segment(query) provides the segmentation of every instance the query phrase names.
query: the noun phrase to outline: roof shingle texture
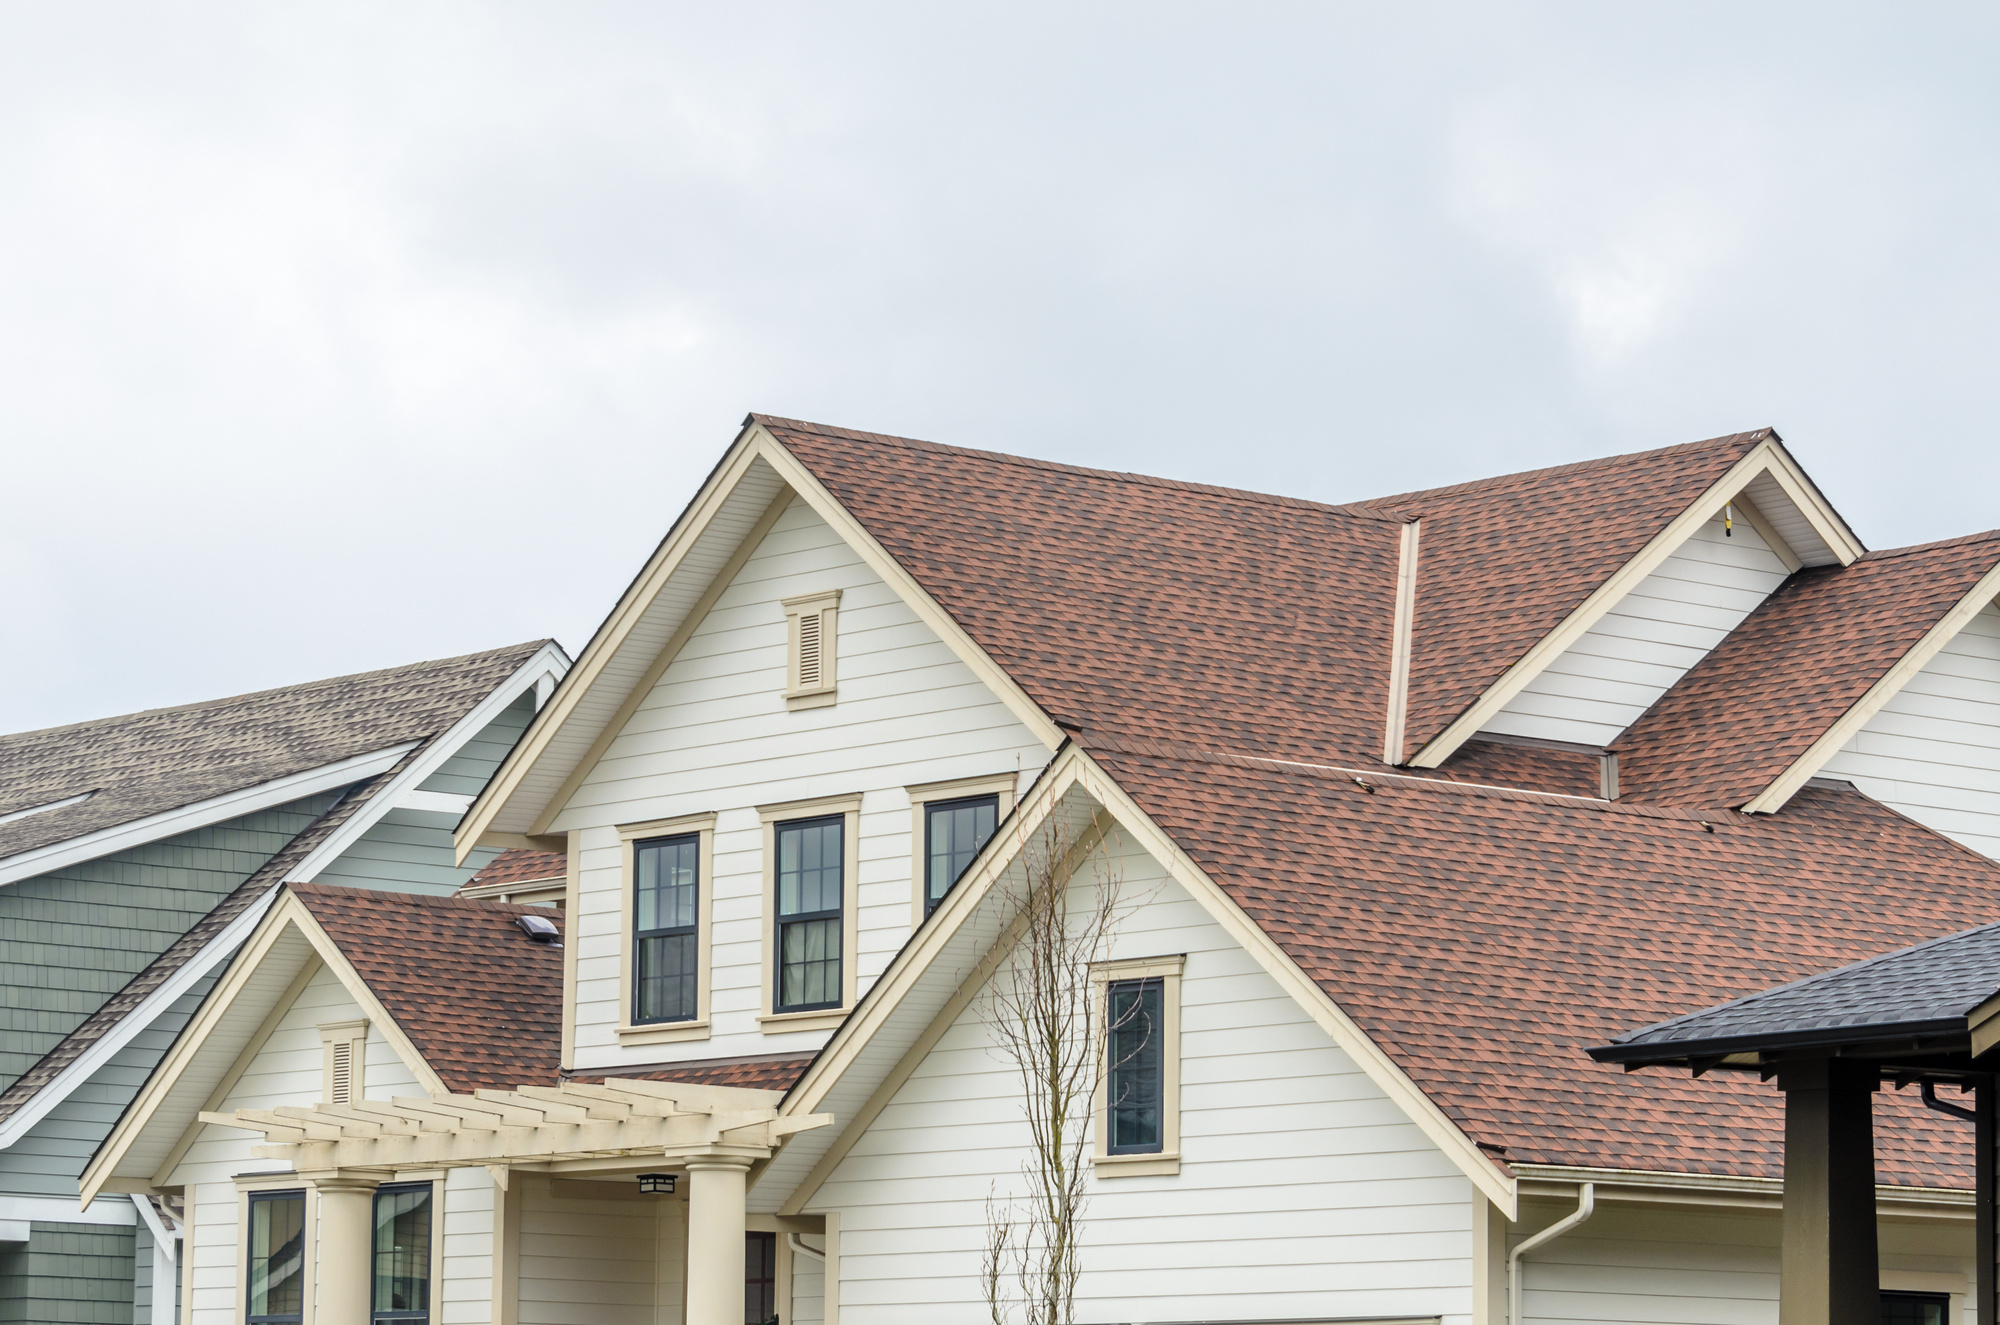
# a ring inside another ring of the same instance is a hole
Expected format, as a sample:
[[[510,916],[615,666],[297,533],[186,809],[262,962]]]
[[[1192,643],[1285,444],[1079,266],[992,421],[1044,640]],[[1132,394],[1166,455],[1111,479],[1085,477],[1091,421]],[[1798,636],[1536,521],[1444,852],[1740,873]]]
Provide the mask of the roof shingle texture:
[[[2000,561],[2000,531],[1938,543],[1869,553],[1845,568],[1810,569],[1793,574],[1615,741],[1624,793],[1637,802],[1741,806],[1758,796],[1832,726]]]
[[[513,922],[529,914],[563,927],[564,917],[546,908],[295,882],[287,886],[321,925],[422,1056],[455,1093],[555,1083],[560,1066],[563,950],[530,940]]]
[[[1853,1034],[1858,1040],[1885,1026],[1949,1025],[1964,1030],[1966,1016],[2000,990],[2000,923],[1983,926],[1868,959],[1631,1032],[1612,1042],[1621,1046],[1654,1045],[1676,1047],[1719,1041],[1754,1040],[1785,1036]]]
[[[560,852],[545,852],[522,848],[511,848],[502,852],[470,878],[463,887],[468,888],[507,883],[530,883],[565,878],[567,874],[567,856]]]
[[[1776,435],[1769,429],[1367,501],[1358,506],[1422,520],[1410,670],[1406,752],[1412,754],[1448,727],[1529,650],[1751,450]]]
[[[90,793],[87,801],[0,824],[0,859],[435,734],[458,718],[548,642],[536,640],[495,650],[65,726],[0,736],[0,815]]]
[[[796,1082],[816,1056],[812,1053],[798,1054],[756,1055],[722,1059],[699,1060],[638,1070],[622,1070],[615,1074],[618,1078],[666,1082],[679,1081],[720,1086],[783,1091]],[[603,1082],[605,1074],[573,1073],[571,1079],[586,1082]]]
[[[1137,802],[1473,1140],[1503,1148],[1507,1161],[1765,1177],[1780,1174],[1783,1110],[1776,1092],[1753,1081],[1628,1073],[1589,1061],[1584,1050],[1640,1025],[1962,928],[2000,906],[2000,867],[1842,786],[1808,786],[1781,815],[1757,818],[1652,808],[1483,789],[1431,779],[1382,778],[1367,792],[1346,774],[1086,738],[1084,743]],[[1969,1132],[1894,1096],[1881,1107],[1881,1180],[1945,1188],[1970,1185]]]

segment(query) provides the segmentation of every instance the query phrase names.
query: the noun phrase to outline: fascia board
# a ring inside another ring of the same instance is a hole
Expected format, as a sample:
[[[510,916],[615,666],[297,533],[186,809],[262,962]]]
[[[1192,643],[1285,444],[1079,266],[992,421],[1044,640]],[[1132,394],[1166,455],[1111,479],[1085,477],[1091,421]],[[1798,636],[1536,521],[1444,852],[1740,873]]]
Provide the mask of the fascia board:
[[[224,794],[76,838],[24,852],[0,862],[0,885],[10,884],[82,862],[352,784],[385,772],[422,743],[406,742]]]
[[[525,691],[532,689],[539,677],[553,672],[558,678],[568,669],[568,660],[552,641],[541,648],[441,734],[431,739],[412,761],[287,873],[284,882],[310,881],[342,855],[406,796],[439,770],[453,755],[494,720]]]
[[[1943,617],[1798,758],[1742,809],[1747,813],[1776,813],[1893,698],[1991,603],[2000,595],[2000,564],[1989,570]]]
[[[79,1179],[83,1206],[87,1209],[137,1140],[146,1131],[176,1085],[190,1068],[202,1045],[235,1004],[249,982],[303,910],[295,898],[278,890],[276,904],[270,906],[224,975],[203,1002],[90,1159]]]
[[[1566,619],[1539,640],[1442,733],[1426,744],[1408,763],[1417,768],[1436,768],[1494,719],[1522,690],[1597,624],[1635,588],[1664,564],[1695,532],[1760,476],[1770,473],[1846,565],[1860,555],[1859,545],[1808,483],[1775,439],[1767,439],[1753,448],[1658,533],[1637,554],[1598,586]]]
[[[1058,726],[875,538],[780,441],[758,424],[753,433],[765,459],[808,504],[860,554],[871,570],[898,592],[914,611],[1044,745],[1054,752],[1066,738]]]
[[[279,891],[275,885],[198,951],[103,1037],[99,1039],[0,1126],[0,1151],[12,1147],[52,1110],[85,1083],[243,943],[262,921]]]
[[[749,427],[742,431],[683,514],[639,572],[558,686],[467,812],[455,834],[458,861],[462,863],[522,787],[523,780],[547,754],[554,736],[574,717],[582,699],[591,692],[662,589],[711,524],[729,496],[744,479],[758,453]],[[537,806],[535,819],[547,817],[549,807]]]
[[[1375,1042],[1133,801],[1107,772],[1077,746],[1070,746],[1054,762],[1022,807],[1024,825],[1038,823],[1075,787],[1092,798],[1220,924],[1489,1200],[1512,1220],[1518,1216],[1515,1180],[1500,1171]],[[975,863],[978,876],[961,879],[924,932],[900,953],[870,991],[869,998],[838,1030],[787,1096],[780,1114],[814,1114],[915,985],[919,976],[941,955],[952,933],[971,916],[1015,858],[1010,851]],[[828,1151],[780,1209],[796,1214],[838,1162]],[[953,995],[960,1011],[992,959],[989,955]],[[831,1145],[845,1148],[858,1139],[859,1117]],[[935,1016],[912,1048],[918,1048],[937,1025]]]
[[[1082,788],[1108,808],[1124,829],[1229,933],[1395,1104],[1511,1222],[1518,1218],[1516,1180],[1503,1173],[1429,1097],[1262,928],[1163,831],[1104,769],[1085,754],[1080,760],[1079,779]]]
[[[1827,545],[1842,566],[1851,564],[1866,552],[1865,546],[1779,439],[1775,437],[1762,445],[1769,450],[1769,471],[1773,479]]]

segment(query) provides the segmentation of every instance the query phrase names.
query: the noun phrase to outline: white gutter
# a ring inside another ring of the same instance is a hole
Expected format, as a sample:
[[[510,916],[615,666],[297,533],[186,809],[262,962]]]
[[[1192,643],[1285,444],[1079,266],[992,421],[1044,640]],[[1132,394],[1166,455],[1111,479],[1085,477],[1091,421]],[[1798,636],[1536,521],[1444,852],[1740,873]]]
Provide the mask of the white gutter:
[[[1508,1286],[1509,1302],[1508,1325],[1522,1325],[1523,1270],[1522,1259],[1525,1254],[1558,1238],[1590,1219],[1594,1211],[1594,1183],[1585,1182],[1580,1187],[1578,1208],[1573,1213],[1551,1226],[1528,1238],[1513,1248],[1508,1257]]]
[[[794,1254],[803,1255],[808,1258],[824,1264],[826,1259],[824,1252],[804,1244],[799,1233],[793,1232],[788,1234],[788,1246]]]

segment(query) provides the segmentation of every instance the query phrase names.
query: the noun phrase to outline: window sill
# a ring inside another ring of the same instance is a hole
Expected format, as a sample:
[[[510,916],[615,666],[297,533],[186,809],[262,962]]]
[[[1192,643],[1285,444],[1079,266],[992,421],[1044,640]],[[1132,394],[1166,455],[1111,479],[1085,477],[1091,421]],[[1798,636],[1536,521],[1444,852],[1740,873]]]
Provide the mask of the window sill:
[[[785,698],[788,711],[795,711],[835,705],[837,696],[835,690],[829,689],[823,691],[800,694],[787,694]]]
[[[1179,1153],[1149,1153],[1126,1155],[1093,1155],[1093,1163],[1096,1176],[1103,1179],[1145,1176],[1171,1176],[1179,1174],[1180,1158]]]
[[[770,1034],[836,1029],[845,1019],[849,1010],[842,1008],[785,1013],[763,1014],[757,1018],[763,1033]]]
[[[707,1020],[638,1025],[620,1025],[615,1029],[620,1044],[657,1044],[707,1040],[710,1036],[710,1025]]]

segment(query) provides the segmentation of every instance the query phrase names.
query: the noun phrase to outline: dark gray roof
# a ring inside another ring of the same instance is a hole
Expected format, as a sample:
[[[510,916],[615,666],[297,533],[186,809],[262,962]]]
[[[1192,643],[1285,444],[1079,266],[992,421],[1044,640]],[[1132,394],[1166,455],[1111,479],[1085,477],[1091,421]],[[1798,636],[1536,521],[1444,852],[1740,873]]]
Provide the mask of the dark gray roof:
[[[0,737],[0,816],[88,793],[88,800],[0,824],[0,859],[83,836],[243,789],[437,734],[455,721],[549,641],[536,640],[495,650],[295,685],[243,695]]]
[[[1867,959],[1637,1030],[1589,1053],[1600,1061],[1629,1063],[1666,1062],[1753,1050],[1876,1043],[1893,1037],[1964,1036],[1969,1014],[2000,991],[2000,923],[1993,923]]]

